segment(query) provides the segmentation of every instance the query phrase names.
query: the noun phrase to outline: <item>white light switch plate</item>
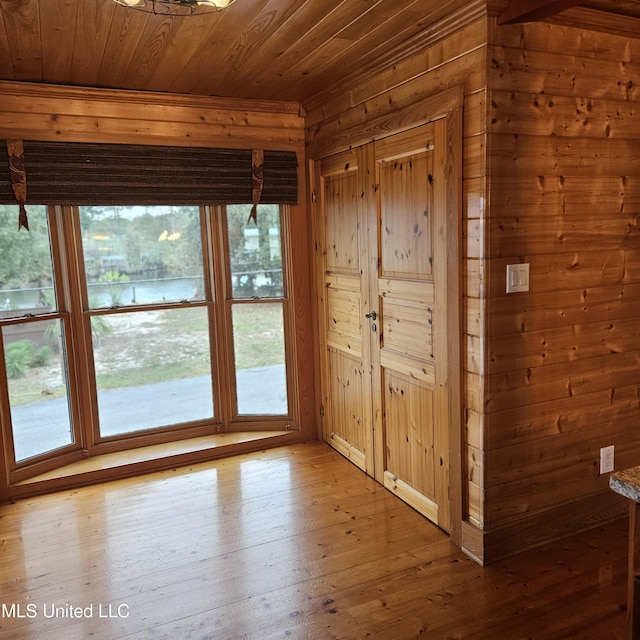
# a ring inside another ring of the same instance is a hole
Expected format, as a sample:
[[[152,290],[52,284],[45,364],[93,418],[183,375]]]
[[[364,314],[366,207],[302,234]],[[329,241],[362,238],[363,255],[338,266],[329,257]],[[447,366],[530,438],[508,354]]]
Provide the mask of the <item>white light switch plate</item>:
[[[524,292],[529,291],[529,275],[530,267],[529,263],[520,263],[522,264],[507,265],[506,282],[506,293]]]

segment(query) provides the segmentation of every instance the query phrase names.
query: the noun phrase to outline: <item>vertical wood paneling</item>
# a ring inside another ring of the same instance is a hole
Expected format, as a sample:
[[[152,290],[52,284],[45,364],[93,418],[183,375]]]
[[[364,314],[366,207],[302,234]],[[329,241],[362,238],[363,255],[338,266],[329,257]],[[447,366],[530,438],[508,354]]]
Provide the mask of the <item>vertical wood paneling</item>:
[[[73,37],[61,38],[60,36],[70,24],[75,24],[78,4],[75,0],[64,0],[57,2],[40,2],[39,6],[41,22],[41,35],[43,52],[55,48],[56,56],[43,55],[43,81],[51,83],[64,83],[70,76],[73,57]]]
[[[8,8],[12,10],[4,12],[4,30],[6,34],[8,50],[10,54],[13,73],[10,77],[17,80],[30,81],[43,81],[43,68],[42,49],[39,36],[40,16],[38,4],[33,2],[16,2],[12,0],[0,0],[0,9]]]
[[[142,38],[143,32],[151,17],[145,13],[133,11],[119,11],[120,7],[114,7],[111,17],[110,27],[108,33],[104,34],[104,46],[111,54],[101,56],[97,69],[97,82],[99,86],[114,87],[122,86],[129,67],[136,67],[135,53]],[[158,18],[165,24],[168,19]]]
[[[294,331],[294,352],[293,357],[297,373],[293,385],[295,398],[291,398],[293,410],[297,412],[301,439],[307,441],[318,437],[318,422],[316,417],[317,397],[315,393],[314,369],[308,365],[313,359],[315,341],[308,331],[314,326],[311,307],[308,303],[308,299],[311,295],[311,266],[308,259],[310,230],[310,224],[305,195],[309,192],[303,152],[299,150],[297,154],[298,162],[298,204],[289,207],[289,243],[292,259],[292,267],[289,277],[294,324],[286,325],[288,331]]]
[[[2,77],[12,80],[15,78],[9,42],[2,14],[0,14],[0,73]]]
[[[183,19],[128,10],[108,0],[1,0],[0,5],[0,78],[33,82],[48,82],[60,85],[97,86],[130,90],[163,91],[195,95],[263,99],[279,98],[303,102],[331,85],[345,86],[372,69],[424,48],[425,41],[438,42],[481,13],[485,0],[445,0],[441,2],[408,0],[389,2],[382,0],[253,0],[235,5],[231,10]]]
[[[105,48],[109,37],[113,16],[119,16],[118,10],[122,8],[112,3],[105,3],[98,0],[89,0],[78,4],[77,13],[77,23],[86,25],[84,29],[77,30],[69,37],[73,42],[73,57],[69,84],[74,84],[82,86],[97,86],[100,66],[104,58]]]

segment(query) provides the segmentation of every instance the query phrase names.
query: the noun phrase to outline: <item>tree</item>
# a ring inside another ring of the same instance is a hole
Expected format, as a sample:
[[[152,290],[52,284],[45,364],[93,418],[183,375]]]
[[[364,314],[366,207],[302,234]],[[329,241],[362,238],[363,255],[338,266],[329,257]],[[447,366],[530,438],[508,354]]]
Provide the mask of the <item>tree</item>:
[[[52,267],[48,226],[46,207],[34,205],[28,206],[30,230],[18,230],[18,205],[0,205],[0,289],[5,290],[32,287],[47,287],[51,285],[52,279]]]
[[[203,271],[202,254],[202,244],[200,212],[198,207],[176,207],[175,215],[172,221],[173,229],[173,240],[169,240],[164,243],[167,250],[164,257],[168,271],[171,275],[186,276],[201,275]]]

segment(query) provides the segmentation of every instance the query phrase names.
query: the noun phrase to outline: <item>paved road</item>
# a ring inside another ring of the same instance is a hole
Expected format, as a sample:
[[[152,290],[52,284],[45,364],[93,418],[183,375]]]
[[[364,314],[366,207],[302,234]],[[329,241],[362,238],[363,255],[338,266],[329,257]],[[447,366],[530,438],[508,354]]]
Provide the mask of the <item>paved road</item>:
[[[213,414],[211,379],[207,376],[133,387],[128,387],[106,391],[100,394],[99,407],[102,434],[106,436],[203,419],[211,418]],[[54,449],[69,443],[69,423],[66,399],[53,399],[12,408],[12,419],[17,460],[22,460],[37,454]],[[238,402],[240,415],[285,415],[287,410],[285,369],[282,365],[238,371]]]

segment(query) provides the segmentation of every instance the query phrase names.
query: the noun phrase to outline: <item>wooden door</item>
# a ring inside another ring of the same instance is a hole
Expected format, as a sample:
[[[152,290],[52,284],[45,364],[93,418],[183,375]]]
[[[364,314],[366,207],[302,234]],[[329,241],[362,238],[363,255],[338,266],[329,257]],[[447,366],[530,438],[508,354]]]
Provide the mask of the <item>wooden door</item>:
[[[362,333],[370,328],[362,321],[368,305],[367,277],[364,263],[368,249],[363,207],[361,202],[362,182],[357,151],[349,151],[320,162],[315,192],[321,214],[319,246],[321,259],[320,304],[322,388],[322,409],[325,440],[365,471],[373,475],[373,454],[371,420],[370,348],[367,335]]]
[[[318,284],[321,327],[321,375],[324,436],[329,443],[459,541],[462,516],[461,477],[460,355],[459,164],[459,111],[455,118],[448,113],[428,124],[384,138],[317,163],[315,188],[318,216],[318,247],[322,262]]]
[[[450,531],[451,517],[449,492],[450,468],[451,390],[449,386],[449,340],[456,341],[460,328],[457,318],[448,318],[448,289],[452,285],[447,255],[457,238],[448,238],[445,163],[446,121],[442,120],[375,142],[376,212],[376,236],[370,246],[380,252],[371,278],[372,298],[377,301],[377,330],[372,352],[375,414],[381,417],[376,443],[377,455],[376,475],[384,485],[445,530]]]

